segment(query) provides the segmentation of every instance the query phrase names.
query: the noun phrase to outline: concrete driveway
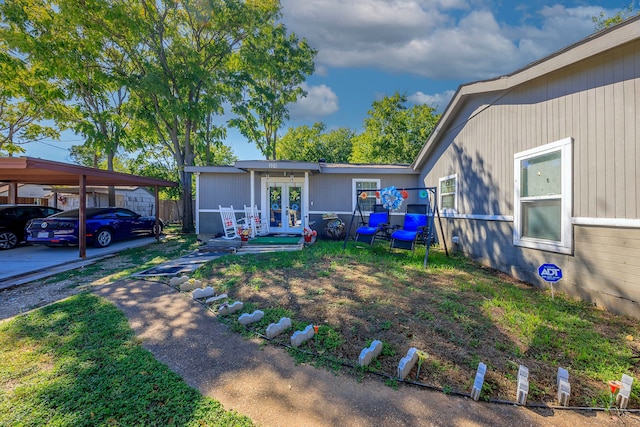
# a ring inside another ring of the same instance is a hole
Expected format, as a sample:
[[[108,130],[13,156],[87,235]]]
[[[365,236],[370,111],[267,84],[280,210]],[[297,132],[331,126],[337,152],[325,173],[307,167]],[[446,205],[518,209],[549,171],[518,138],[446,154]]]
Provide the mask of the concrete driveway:
[[[86,252],[86,260],[82,260],[79,256],[78,246],[66,247],[47,247],[43,245],[23,245],[13,249],[0,251],[0,289],[20,284],[21,278],[39,272],[52,274],[52,273],[76,268],[104,257],[130,248],[144,246],[156,242],[154,237],[139,238],[115,242],[105,248],[96,248],[88,246]]]

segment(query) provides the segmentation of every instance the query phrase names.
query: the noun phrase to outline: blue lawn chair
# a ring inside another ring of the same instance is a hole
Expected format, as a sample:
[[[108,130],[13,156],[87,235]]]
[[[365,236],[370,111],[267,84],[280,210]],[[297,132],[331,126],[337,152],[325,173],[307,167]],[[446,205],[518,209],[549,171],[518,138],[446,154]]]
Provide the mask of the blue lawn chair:
[[[424,239],[428,228],[427,221],[428,216],[426,214],[409,213],[405,214],[403,228],[394,231],[391,236],[390,248],[409,250],[414,251],[416,242],[419,239]]]
[[[369,215],[368,225],[364,225],[358,228],[356,231],[355,241],[365,243],[372,245],[376,237],[381,234],[386,233],[387,228],[389,227],[389,214],[386,212],[374,212]]]

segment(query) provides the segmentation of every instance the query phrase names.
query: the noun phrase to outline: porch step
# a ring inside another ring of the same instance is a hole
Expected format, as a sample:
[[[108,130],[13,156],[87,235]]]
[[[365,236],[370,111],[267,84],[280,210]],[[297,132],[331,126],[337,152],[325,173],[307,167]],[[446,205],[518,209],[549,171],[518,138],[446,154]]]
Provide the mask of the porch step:
[[[240,247],[242,242],[238,239],[228,240],[230,239],[214,239],[207,240],[207,243],[199,248],[199,252],[227,252],[234,253]]]
[[[262,253],[276,252],[289,251],[299,251],[303,249],[304,245],[302,244],[298,244],[294,245],[245,245],[238,248],[237,247],[236,254]]]

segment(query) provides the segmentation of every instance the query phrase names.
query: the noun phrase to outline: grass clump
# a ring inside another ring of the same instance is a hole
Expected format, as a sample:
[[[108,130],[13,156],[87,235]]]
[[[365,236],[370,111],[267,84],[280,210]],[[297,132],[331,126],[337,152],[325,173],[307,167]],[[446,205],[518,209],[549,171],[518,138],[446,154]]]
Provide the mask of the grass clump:
[[[26,425],[87,426],[114,425],[249,426],[253,423],[246,417],[225,410],[218,402],[202,396],[164,365],[160,363],[137,341],[124,316],[115,306],[98,297],[86,294],[80,294],[68,299],[0,324],[0,425]]]
[[[440,248],[430,249],[428,268],[423,267],[424,246],[414,252],[389,251],[384,243],[362,248],[350,242],[344,250],[343,243],[320,241],[300,252],[273,253],[223,257],[208,263],[195,274],[215,287],[233,281],[230,297],[265,311],[277,308],[286,311],[297,331],[310,324],[321,325],[317,339],[303,344],[301,349],[355,364],[362,349],[376,338],[386,344],[384,351],[371,367],[391,376],[396,372],[399,359],[412,347],[428,352],[430,357],[417,373],[417,367],[410,376],[422,382],[451,391],[467,392],[480,360],[493,368],[487,376],[486,398],[515,400],[517,367],[524,364],[530,370],[531,401],[555,402],[557,367],[569,369],[573,390],[571,405],[584,406],[599,400],[608,380],[619,379],[622,373],[640,377],[637,358],[640,353],[640,329],[635,319],[604,312],[558,293],[553,300],[545,290],[532,287],[493,269],[483,267],[461,256],[446,256]],[[640,406],[640,381],[634,381],[629,407]],[[268,323],[255,325],[256,331],[263,333]],[[277,322],[276,315],[267,322]],[[296,355],[302,361],[309,357]]]

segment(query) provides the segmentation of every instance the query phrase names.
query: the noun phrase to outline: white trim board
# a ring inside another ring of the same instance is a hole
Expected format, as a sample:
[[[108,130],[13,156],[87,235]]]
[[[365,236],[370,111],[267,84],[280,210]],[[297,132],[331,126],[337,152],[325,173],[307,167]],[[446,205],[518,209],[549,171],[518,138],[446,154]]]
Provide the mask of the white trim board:
[[[441,211],[440,216],[441,218],[452,219],[468,219],[473,220],[494,221],[498,221],[513,222],[513,216],[493,215],[468,214],[462,214],[442,213]]]
[[[640,228],[640,219],[612,218],[601,218],[579,217],[573,217],[572,220],[572,224],[576,225],[595,226],[615,227],[628,228]]]
[[[571,225],[594,226],[617,227],[624,228],[640,228],[640,219],[610,218],[575,217],[571,219]],[[441,218],[452,219],[465,219],[474,220],[513,222],[513,216],[487,215],[465,214],[441,214]]]

